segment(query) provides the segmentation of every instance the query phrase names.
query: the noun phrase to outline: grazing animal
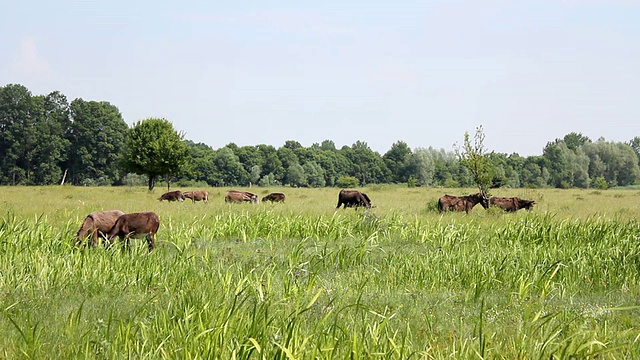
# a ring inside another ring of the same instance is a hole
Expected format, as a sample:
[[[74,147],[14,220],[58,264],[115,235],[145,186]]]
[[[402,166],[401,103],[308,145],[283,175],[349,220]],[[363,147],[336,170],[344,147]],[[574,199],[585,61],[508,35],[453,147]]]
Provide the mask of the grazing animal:
[[[198,190],[194,191],[184,192],[183,195],[186,199],[191,199],[194,204],[197,201],[203,201],[204,203],[208,203],[208,192],[204,190]]]
[[[117,210],[111,210],[107,211],[99,211],[88,214],[85,218],[76,236],[76,245],[80,245],[85,238],[90,234],[92,238],[91,246],[96,247],[98,243],[98,236],[105,237],[116,222],[119,216],[123,215],[124,212]]]
[[[181,201],[181,202],[185,200],[185,196],[184,195],[180,190],[175,190],[177,191],[173,191],[167,192],[161,195],[158,199],[160,201],[166,200],[170,202],[175,201]]]
[[[247,202],[254,203],[258,203],[258,195],[245,191],[231,190],[227,192],[225,198],[225,202],[238,203]]]
[[[260,200],[263,202],[267,201],[276,202],[280,202],[284,203],[285,201],[285,194],[280,192],[273,192],[275,193],[271,193],[265,196]]]
[[[132,213],[119,216],[116,222],[110,230],[107,236],[112,245],[117,235],[121,241],[124,240],[124,248],[128,247],[130,238],[139,238],[146,236],[149,252],[151,252],[155,247],[155,234],[157,233],[160,223],[158,215],[153,212],[141,212],[137,213]]]
[[[439,198],[438,203],[438,209],[440,212],[447,211],[465,211],[468,215],[473,207],[479,203],[486,209],[488,208],[489,204],[488,198],[482,193],[477,193],[464,196],[453,196],[445,194]]]
[[[524,209],[531,210],[535,204],[535,201],[531,200],[527,200],[516,197],[491,197],[489,200],[490,205],[495,206],[502,208],[505,212],[515,212],[520,209]]]
[[[361,206],[368,208],[372,208],[371,201],[367,195],[357,190],[351,190],[343,189],[339,191],[338,202],[336,209],[344,204],[344,208],[351,207],[353,206],[357,208]]]

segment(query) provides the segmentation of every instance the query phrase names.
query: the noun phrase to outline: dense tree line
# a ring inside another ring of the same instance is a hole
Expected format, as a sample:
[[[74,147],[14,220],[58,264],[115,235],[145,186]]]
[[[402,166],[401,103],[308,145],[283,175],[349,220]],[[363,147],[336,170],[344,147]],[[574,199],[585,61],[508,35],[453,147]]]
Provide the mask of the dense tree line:
[[[66,97],[57,91],[46,95],[34,95],[23,85],[10,84],[0,88],[0,185],[43,185],[60,183],[64,177],[66,183],[78,185],[119,185],[131,182],[133,172],[149,175],[148,181],[151,189],[155,176],[168,175],[166,180],[207,184],[211,186],[232,186],[253,184],[262,186],[285,185],[303,187],[348,186],[382,183],[405,183],[411,186],[442,186],[446,187],[475,186],[474,177],[456,152],[431,147],[410,149],[404,141],[398,141],[383,155],[374,151],[363,141],[339,148],[330,139],[305,147],[295,140],[287,140],[279,149],[271,145],[238,146],[232,142],[218,149],[177,136],[170,137],[170,143],[181,142],[180,157],[189,160],[178,164],[167,164],[150,156],[132,163],[131,154],[144,155],[145,132],[139,128],[171,127],[167,120],[155,119],[129,127],[116,107],[108,102],[88,101],[78,98],[69,103]],[[640,137],[636,136],[627,143],[612,142],[601,139],[594,141],[576,132],[547,143],[541,156],[525,156],[491,152],[486,155],[491,169],[493,187],[596,187],[600,188],[640,184]]]

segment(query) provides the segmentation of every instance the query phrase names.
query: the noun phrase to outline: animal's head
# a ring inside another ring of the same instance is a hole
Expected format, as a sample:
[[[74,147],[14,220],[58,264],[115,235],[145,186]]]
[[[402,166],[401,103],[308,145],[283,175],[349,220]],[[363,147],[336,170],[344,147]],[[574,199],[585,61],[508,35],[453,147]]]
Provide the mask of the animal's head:
[[[521,199],[517,198],[518,202],[519,208],[530,210],[532,209],[535,204],[535,201],[533,200],[529,200]]]
[[[367,208],[371,208],[372,206],[369,197],[364,193],[359,194],[361,195],[358,200],[360,206],[363,206]]]
[[[471,196],[475,204],[480,203],[483,208],[488,209],[490,203],[489,196],[483,191],[480,192],[472,195]]]

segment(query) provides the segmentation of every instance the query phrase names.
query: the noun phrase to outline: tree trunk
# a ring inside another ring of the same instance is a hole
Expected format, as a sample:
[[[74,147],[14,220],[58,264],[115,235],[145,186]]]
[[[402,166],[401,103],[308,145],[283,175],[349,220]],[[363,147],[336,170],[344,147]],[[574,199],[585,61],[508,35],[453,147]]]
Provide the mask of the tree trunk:
[[[62,180],[60,185],[64,185],[67,174],[68,169],[65,169]]]
[[[155,175],[149,175],[149,179],[148,186],[149,191],[152,191],[155,185]]]

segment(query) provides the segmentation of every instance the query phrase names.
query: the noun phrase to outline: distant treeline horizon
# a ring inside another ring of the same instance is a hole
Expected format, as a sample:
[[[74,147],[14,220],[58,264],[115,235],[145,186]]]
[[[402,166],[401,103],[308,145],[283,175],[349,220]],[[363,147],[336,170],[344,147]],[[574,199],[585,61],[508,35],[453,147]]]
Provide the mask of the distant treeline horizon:
[[[182,186],[278,186],[314,187],[337,186],[364,186],[369,184],[400,183],[414,186],[475,187],[475,183],[466,168],[461,165],[456,152],[431,147],[411,149],[403,140],[396,141],[384,155],[373,151],[365,141],[358,140],[353,145],[339,148],[329,139],[305,147],[295,140],[287,140],[281,147],[263,144],[239,146],[232,142],[218,149],[183,138],[190,154],[188,169],[184,173],[167,176],[164,180]],[[125,172],[121,161],[130,128],[115,105],[105,101],[88,101],[78,98],[70,102],[59,90],[43,95],[34,95],[22,84],[8,84],[0,88],[0,185],[49,185],[62,183],[87,186],[108,185],[145,185],[145,176]],[[544,148],[542,155],[524,156],[488,151],[487,155],[493,166],[493,187],[532,188],[605,188],[640,184],[640,136],[634,136],[627,142],[613,142],[600,138],[595,141],[579,133],[571,132],[562,138],[550,140]]]

